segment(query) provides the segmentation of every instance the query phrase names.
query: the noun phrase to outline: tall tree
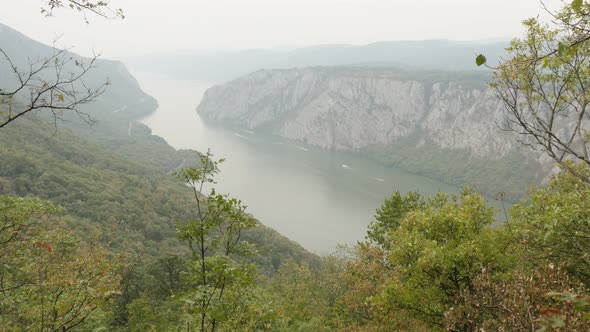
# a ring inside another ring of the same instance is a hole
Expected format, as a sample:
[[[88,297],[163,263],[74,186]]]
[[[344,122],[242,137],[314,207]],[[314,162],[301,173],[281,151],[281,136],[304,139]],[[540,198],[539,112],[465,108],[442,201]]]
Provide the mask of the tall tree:
[[[184,168],[176,174],[191,188],[196,204],[196,216],[178,227],[179,239],[187,243],[192,253],[188,268],[188,280],[189,288],[182,297],[195,323],[192,328],[202,332],[207,331],[214,331],[231,324],[246,324],[249,305],[256,274],[255,265],[238,262],[240,258],[255,254],[255,248],[242,239],[242,231],[256,226],[256,220],[245,212],[246,206],[239,200],[217,193],[213,187],[206,197],[202,193],[208,185],[215,183],[214,177],[219,173],[219,163],[224,160],[213,160],[213,154],[209,151],[200,157],[200,166],[192,168]]]

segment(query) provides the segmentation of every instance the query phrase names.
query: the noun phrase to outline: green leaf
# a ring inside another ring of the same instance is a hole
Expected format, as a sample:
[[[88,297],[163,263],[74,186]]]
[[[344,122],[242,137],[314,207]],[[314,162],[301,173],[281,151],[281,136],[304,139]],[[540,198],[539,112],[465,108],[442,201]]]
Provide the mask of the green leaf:
[[[581,11],[583,3],[583,0],[573,0],[571,4],[572,9],[576,12],[579,13]]]
[[[558,43],[558,48],[557,52],[560,57],[566,56],[569,50],[569,46],[561,42]]]
[[[573,56],[575,56],[577,52],[577,46],[572,46],[574,47],[569,47],[568,50],[568,55]]]
[[[476,65],[479,66],[483,65],[485,64],[487,60],[485,56],[483,54],[479,54],[476,58]]]

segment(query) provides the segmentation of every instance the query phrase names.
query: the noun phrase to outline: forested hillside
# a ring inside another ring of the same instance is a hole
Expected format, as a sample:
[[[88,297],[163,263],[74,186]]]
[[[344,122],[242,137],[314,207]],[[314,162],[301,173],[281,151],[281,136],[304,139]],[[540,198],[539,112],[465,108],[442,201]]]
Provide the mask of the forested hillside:
[[[196,151],[177,151],[137,120],[154,111],[157,105],[154,99],[143,93],[135,80],[120,63],[102,61],[86,79],[86,84],[101,84],[102,80],[109,80],[109,89],[93,103],[81,106],[79,110],[91,120],[64,111],[57,119],[49,112],[42,111],[27,113],[0,131],[0,212],[3,217],[1,226],[2,292],[6,297],[0,303],[0,327],[11,329],[37,329],[44,330],[79,328],[93,330],[99,324],[111,330],[129,327],[128,305],[142,295],[157,297],[158,282],[152,280],[151,273],[164,273],[168,261],[181,271],[191,250],[176,236],[180,222],[192,219],[197,208],[191,193],[183,183],[171,174],[183,167],[197,166],[200,158]],[[291,260],[317,265],[318,258],[271,229],[257,223],[256,227],[246,230],[240,239],[254,243],[259,254],[244,259],[248,262],[256,262],[260,275],[273,275],[282,263]],[[52,48],[34,42],[6,27],[2,27],[2,45],[11,45],[5,52],[19,59],[48,53]],[[46,278],[37,281],[34,272],[45,268]],[[44,301],[53,301],[53,307],[44,308]],[[59,274],[61,269],[73,269],[64,276]],[[10,106],[24,107],[25,100]],[[80,288],[74,288],[70,283],[80,283]],[[29,250],[30,245],[43,251]],[[51,317],[53,309],[60,312]]]
[[[75,114],[65,113],[55,123],[55,118],[46,112],[34,113],[0,132],[3,144],[0,148],[4,165],[2,171],[4,193],[32,196],[49,199],[66,208],[69,213],[86,220],[92,220],[95,225],[107,223],[112,233],[128,236],[139,234],[135,241],[128,241],[146,249],[150,247],[153,253],[161,244],[149,243],[155,240],[176,242],[175,235],[176,222],[183,216],[190,215],[190,198],[181,182],[175,180],[171,173],[183,165],[195,165],[199,159],[197,152],[185,150],[177,151],[160,137],[152,135],[150,129],[137,121],[155,110],[158,102],[143,92],[135,79],[120,62],[99,60],[96,66],[83,80],[87,86],[99,86],[104,80],[109,82],[109,88],[94,102],[80,106],[80,110],[92,120],[88,123]],[[14,65],[23,65],[26,59],[42,58],[54,52],[53,48],[34,41],[6,26],[2,26],[0,37],[6,55],[19,60]],[[82,61],[86,59],[67,52],[66,57],[75,57]],[[113,241],[118,245],[126,241]]]

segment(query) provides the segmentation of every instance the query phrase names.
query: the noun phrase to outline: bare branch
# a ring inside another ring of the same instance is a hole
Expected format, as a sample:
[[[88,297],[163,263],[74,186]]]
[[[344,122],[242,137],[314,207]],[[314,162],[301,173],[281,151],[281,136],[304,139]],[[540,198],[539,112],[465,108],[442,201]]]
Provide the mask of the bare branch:
[[[90,87],[85,80],[88,73],[96,67],[97,55],[87,61],[77,58],[65,50],[54,47],[51,54],[36,61],[29,61],[27,71],[21,71],[5,50],[0,48],[0,67],[4,63],[8,68],[9,73],[16,83],[12,86],[0,88],[0,128],[4,127],[23,116],[34,111],[41,111],[50,113],[55,121],[62,119],[63,115],[69,113],[75,114],[83,121],[90,124],[94,122],[91,116],[78,108],[82,105],[91,103],[104,93],[109,85],[108,80],[95,88]]]
[[[533,19],[524,22],[528,30],[525,38],[514,40],[508,50],[510,57],[495,69],[494,82],[490,85],[504,105],[506,112],[505,129],[515,132],[521,137],[520,141],[531,148],[543,151],[563,168],[590,185],[590,179],[571,168],[570,161],[579,162],[589,165],[590,119],[588,115],[588,108],[590,104],[590,76],[590,15],[576,12],[571,7],[567,6],[559,12],[551,13],[556,27],[552,28]]]

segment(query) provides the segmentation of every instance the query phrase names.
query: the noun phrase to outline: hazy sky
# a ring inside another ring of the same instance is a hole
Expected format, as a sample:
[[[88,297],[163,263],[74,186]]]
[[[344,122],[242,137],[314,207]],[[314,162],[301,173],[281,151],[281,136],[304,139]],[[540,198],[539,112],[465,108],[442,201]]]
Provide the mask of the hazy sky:
[[[40,14],[40,6],[47,1],[33,0],[0,0],[0,22],[10,26],[37,40],[48,43],[60,34],[59,47],[74,47],[75,52],[87,55],[94,50],[106,57],[115,57],[163,51],[291,47],[330,43],[364,44],[384,40],[448,39],[465,40],[515,37],[522,33],[521,23],[523,19],[543,13],[539,0],[293,0],[111,0],[112,7],[123,8],[127,17],[123,20],[107,20],[90,16],[90,24],[85,24],[81,16],[70,10],[62,10],[55,13],[55,17],[47,18]],[[544,0],[550,8],[559,7],[560,0]]]

